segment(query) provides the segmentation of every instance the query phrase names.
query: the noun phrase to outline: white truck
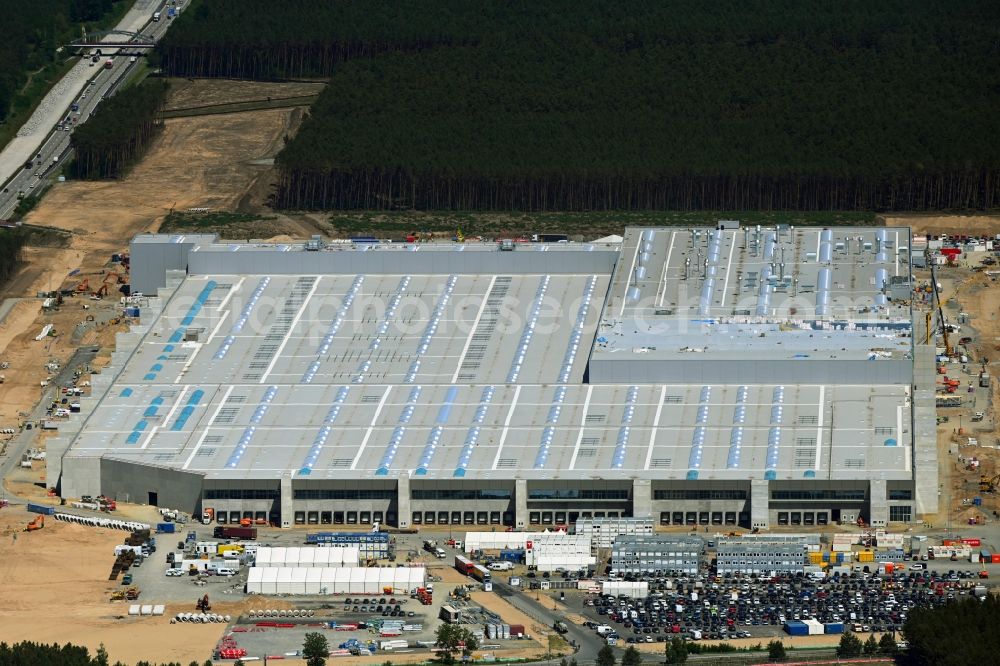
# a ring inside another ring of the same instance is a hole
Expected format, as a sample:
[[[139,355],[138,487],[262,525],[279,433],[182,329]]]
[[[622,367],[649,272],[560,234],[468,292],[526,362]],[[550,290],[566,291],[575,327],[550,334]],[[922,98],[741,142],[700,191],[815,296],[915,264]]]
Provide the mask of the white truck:
[[[493,562],[487,565],[487,568],[493,571],[508,571],[514,569],[514,563],[507,561],[500,561],[498,562]]]

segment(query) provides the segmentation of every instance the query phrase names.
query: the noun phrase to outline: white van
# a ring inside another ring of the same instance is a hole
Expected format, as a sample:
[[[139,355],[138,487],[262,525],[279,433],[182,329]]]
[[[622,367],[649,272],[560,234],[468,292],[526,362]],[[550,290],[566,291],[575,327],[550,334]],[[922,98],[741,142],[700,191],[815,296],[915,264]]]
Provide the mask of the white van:
[[[237,574],[237,571],[233,569],[225,567],[220,567],[215,569],[215,575],[220,576],[233,576]]]
[[[506,571],[514,569],[514,563],[507,561],[501,561],[499,562],[493,562],[487,565],[487,569],[494,571]]]
[[[596,627],[596,631],[598,635],[605,636],[613,631],[612,627],[608,625],[600,625]]]

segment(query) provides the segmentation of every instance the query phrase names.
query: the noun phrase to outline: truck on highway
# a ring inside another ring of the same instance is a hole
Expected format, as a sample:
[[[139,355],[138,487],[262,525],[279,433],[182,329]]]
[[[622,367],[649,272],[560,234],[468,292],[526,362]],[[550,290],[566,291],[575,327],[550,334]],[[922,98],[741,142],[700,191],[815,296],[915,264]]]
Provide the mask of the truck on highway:
[[[112,69],[113,67],[113,59],[109,58],[105,61],[104,68],[105,66],[105,69]]]
[[[161,12],[157,11],[153,13],[152,18],[153,21],[156,22],[160,21],[161,16]]]
[[[214,538],[236,539],[255,540],[257,537],[257,529],[253,527],[226,527],[216,526],[213,533]]]

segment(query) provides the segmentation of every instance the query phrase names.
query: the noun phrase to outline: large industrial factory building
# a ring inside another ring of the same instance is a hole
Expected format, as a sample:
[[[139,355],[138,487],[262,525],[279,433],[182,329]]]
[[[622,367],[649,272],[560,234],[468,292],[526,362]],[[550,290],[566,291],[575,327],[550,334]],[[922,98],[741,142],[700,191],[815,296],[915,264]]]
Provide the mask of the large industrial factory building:
[[[648,517],[659,525],[821,525],[860,519],[877,526],[937,511],[933,350],[913,325],[908,229],[746,228],[727,221],[714,228],[630,228],[619,242],[533,244],[226,243],[212,236],[143,235],[132,240],[132,286],[142,317],[129,333],[119,335],[111,365],[93,379],[93,395],[49,447],[49,475],[63,497],[104,494],[124,500],[213,514],[220,523],[262,518],[281,526],[381,523],[400,527],[453,524],[522,528],[570,523],[579,518]]]

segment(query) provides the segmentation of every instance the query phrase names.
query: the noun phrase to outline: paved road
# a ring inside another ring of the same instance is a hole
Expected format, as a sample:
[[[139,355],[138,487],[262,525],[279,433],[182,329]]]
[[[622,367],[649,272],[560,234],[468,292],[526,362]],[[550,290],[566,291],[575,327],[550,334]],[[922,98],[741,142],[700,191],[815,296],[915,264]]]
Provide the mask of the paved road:
[[[19,192],[27,196],[39,189],[45,179],[55,176],[59,166],[70,156],[69,138],[72,131],[57,131],[57,125],[69,116],[76,116],[75,124],[81,124],[88,119],[102,99],[117,91],[137,65],[126,54],[120,54],[113,59],[110,70],[104,67],[105,56],[96,65],[88,58],[83,58],[53,88],[19,132],[19,136],[10,142],[0,154],[0,219],[8,219],[16,206]],[[159,22],[152,22],[152,13],[163,8],[166,0],[137,0],[116,28],[120,30],[135,31],[159,40],[172,23],[165,14]],[[79,115],[70,111],[72,103],[79,103]],[[112,35],[106,40],[122,40],[122,35]],[[29,159],[33,164],[31,169],[24,168]],[[177,9],[182,10],[188,3],[183,1]]]
[[[552,627],[555,621],[565,621],[565,609],[554,610],[545,604],[552,602],[548,596],[539,596],[545,601],[536,601],[533,595],[516,591],[504,583],[497,581],[493,583],[494,592],[500,595],[510,604],[547,627]],[[567,623],[569,630],[564,638],[578,647],[576,658],[579,664],[587,664],[595,661],[598,652],[605,643],[592,631],[583,626]]]
[[[61,396],[60,388],[72,383],[74,371],[78,368],[90,363],[96,355],[99,348],[95,346],[86,346],[78,349],[66,364],[62,366],[39,401],[25,420],[36,423],[46,418],[46,409],[52,400]],[[0,457],[0,479],[6,478],[19,464],[24,453],[35,441],[38,431],[37,427],[30,430],[22,430],[8,443],[5,456]],[[15,424],[2,424],[3,427],[11,427]]]

